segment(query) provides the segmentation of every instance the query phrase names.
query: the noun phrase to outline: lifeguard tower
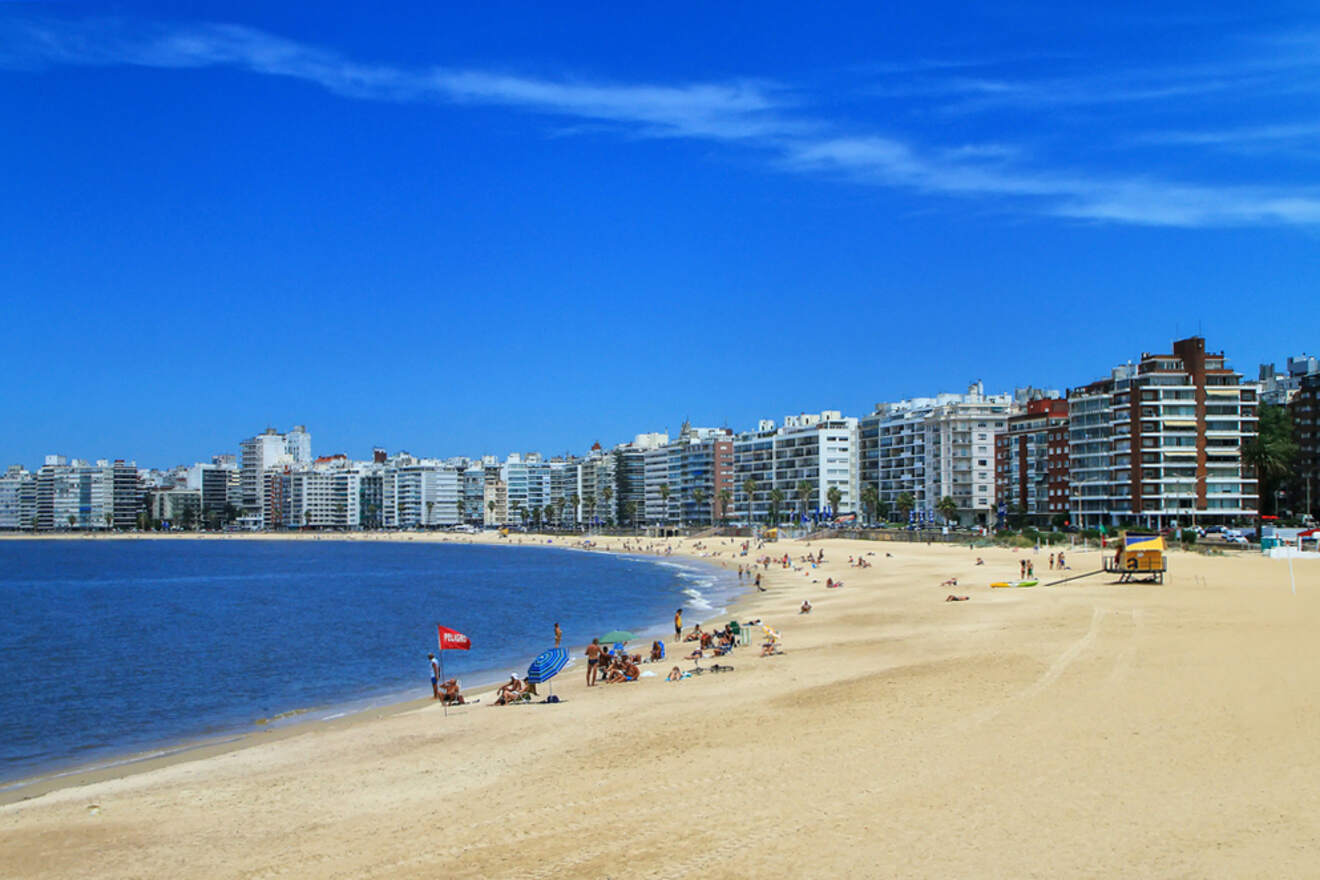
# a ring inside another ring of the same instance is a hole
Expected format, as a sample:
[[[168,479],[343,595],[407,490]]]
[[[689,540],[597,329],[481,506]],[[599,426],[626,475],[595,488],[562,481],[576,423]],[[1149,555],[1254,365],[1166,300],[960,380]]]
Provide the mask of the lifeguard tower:
[[[1163,537],[1157,534],[1127,533],[1122,536],[1120,545],[1112,558],[1103,558],[1104,572],[1119,575],[1119,583],[1130,583],[1138,581],[1162,584],[1167,567],[1166,547]]]

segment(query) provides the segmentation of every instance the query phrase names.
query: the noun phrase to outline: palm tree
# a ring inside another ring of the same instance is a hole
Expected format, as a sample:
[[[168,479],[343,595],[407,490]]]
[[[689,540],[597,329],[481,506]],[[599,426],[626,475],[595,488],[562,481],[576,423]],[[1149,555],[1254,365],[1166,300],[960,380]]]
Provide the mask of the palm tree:
[[[747,498],[747,524],[750,526],[754,522],[753,517],[753,504],[754,494],[758,485],[755,478],[748,477],[743,484],[743,488]]]
[[[730,489],[726,487],[719,490],[718,495],[720,518],[723,523],[727,525],[729,517],[729,508],[732,497],[732,493]]]
[[[103,517],[105,522],[106,528],[109,529],[111,528],[113,521],[113,514],[110,512],[105,512]]]
[[[659,489],[663,504],[664,514],[664,522],[667,524],[669,517],[669,512],[667,502],[671,494],[671,490],[668,483],[662,483]]]
[[[906,521],[909,512],[913,510],[915,506],[915,499],[909,492],[902,492],[895,501],[895,506],[898,510],[900,514],[900,521]]]
[[[509,503],[509,511],[511,515],[516,517],[521,515],[521,511],[522,505],[521,501],[515,500]]]
[[[771,490],[770,494],[771,510],[771,523],[777,526],[779,521],[779,515],[780,505],[784,499],[784,494],[780,489],[776,488]]]
[[[704,490],[699,487],[692,489],[691,495],[693,501],[696,506],[698,519],[701,517],[701,508],[706,497]]]
[[[602,497],[606,510],[606,518],[608,523],[613,524],[613,516],[611,502],[613,495],[613,488],[607,485],[601,491]]]
[[[629,500],[622,505],[622,511],[625,519],[630,527],[635,526],[636,506],[635,501]]]
[[[805,520],[807,510],[807,504],[813,489],[812,484],[806,480],[801,480],[797,483],[796,490],[796,494],[798,498],[800,512]]]
[[[944,519],[947,525],[955,524],[955,520],[958,514],[959,507],[952,497],[945,495],[936,505],[936,510]]]
[[[457,500],[457,514],[460,521],[461,522],[465,521],[465,514],[466,506],[463,498],[459,497]]]
[[[589,525],[591,520],[595,518],[596,508],[596,497],[594,493],[588,493],[583,497],[584,509],[584,519]],[[588,509],[592,512],[590,518],[585,515]]]
[[[76,515],[70,513],[67,517],[68,524],[71,529],[76,525],[77,519]]]
[[[1258,481],[1258,496],[1256,516],[1257,541],[1260,541],[1263,507],[1267,495],[1273,500],[1273,508],[1277,516],[1276,486],[1290,473],[1292,464],[1297,452],[1297,445],[1292,437],[1290,420],[1286,409],[1279,406],[1268,405],[1261,407],[1259,412],[1258,435],[1242,446],[1242,461],[1253,470]]]
[[[840,512],[839,508],[842,498],[842,494],[837,486],[830,486],[826,493],[827,499],[834,517],[837,519]]]
[[[495,500],[489,500],[486,505],[489,512],[490,519],[494,520],[495,511],[497,506]]]
[[[572,515],[573,524],[576,524],[579,514],[581,502],[580,497],[576,492],[570,496],[569,502],[573,510]]]
[[[874,485],[866,485],[861,492],[861,502],[864,512],[868,519],[868,522],[874,521],[876,512],[879,505],[878,491]]]
[[[434,500],[429,500],[425,503],[426,509],[426,521],[425,526],[430,527],[433,523],[433,509],[435,504]]]
[[[568,503],[568,498],[561,496],[554,501],[554,503],[557,513],[558,526],[563,528],[564,510]]]

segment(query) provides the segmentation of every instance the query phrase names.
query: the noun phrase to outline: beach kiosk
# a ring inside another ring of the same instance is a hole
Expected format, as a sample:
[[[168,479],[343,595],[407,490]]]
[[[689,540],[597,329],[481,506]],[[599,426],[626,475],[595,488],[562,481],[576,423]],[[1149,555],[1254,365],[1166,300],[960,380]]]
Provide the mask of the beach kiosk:
[[[1114,556],[1104,558],[1104,571],[1119,575],[1119,584],[1140,581],[1162,584],[1167,567],[1166,547],[1162,536],[1155,534],[1127,532],[1123,535]]]

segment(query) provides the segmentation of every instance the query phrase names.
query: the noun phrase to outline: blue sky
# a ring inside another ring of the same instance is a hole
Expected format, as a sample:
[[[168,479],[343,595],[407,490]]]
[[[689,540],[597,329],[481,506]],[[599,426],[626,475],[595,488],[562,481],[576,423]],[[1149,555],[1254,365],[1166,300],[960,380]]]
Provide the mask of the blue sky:
[[[1320,16],[1312,5],[1110,4],[1089,12],[1042,4],[828,5],[803,18],[801,4],[635,4],[554,9],[512,4],[324,6],[315,18],[267,4],[83,4],[0,2],[0,160],[0,279],[7,307],[0,329],[0,461],[36,465],[46,451],[164,466],[210,457],[265,427],[307,423],[317,452],[366,456],[373,444],[431,455],[574,451],[692,422],[746,428],[759,418],[830,408],[861,415],[878,401],[960,390],[977,378],[993,391],[1024,385],[1067,388],[1194,332],[1250,375],[1260,361],[1318,349],[1314,296],[1320,271]]]

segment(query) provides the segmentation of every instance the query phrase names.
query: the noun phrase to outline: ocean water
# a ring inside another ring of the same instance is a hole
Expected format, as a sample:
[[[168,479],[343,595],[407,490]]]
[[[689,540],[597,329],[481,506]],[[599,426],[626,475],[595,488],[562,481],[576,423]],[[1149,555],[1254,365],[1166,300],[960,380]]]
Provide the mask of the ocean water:
[[[685,623],[717,618],[738,588],[736,578],[717,568],[664,559],[610,555],[544,547],[341,541],[20,541],[0,541],[0,783],[92,766],[204,739],[250,732],[266,724],[326,720],[356,709],[430,695],[428,652],[436,649],[436,622],[466,633],[474,642],[471,652],[444,652],[445,672],[459,677],[465,688],[506,676],[553,643],[553,623],[561,623],[565,646],[577,657],[593,636],[620,627],[644,636],[667,631],[675,607],[684,607]],[[581,663],[562,675],[581,674]]]

